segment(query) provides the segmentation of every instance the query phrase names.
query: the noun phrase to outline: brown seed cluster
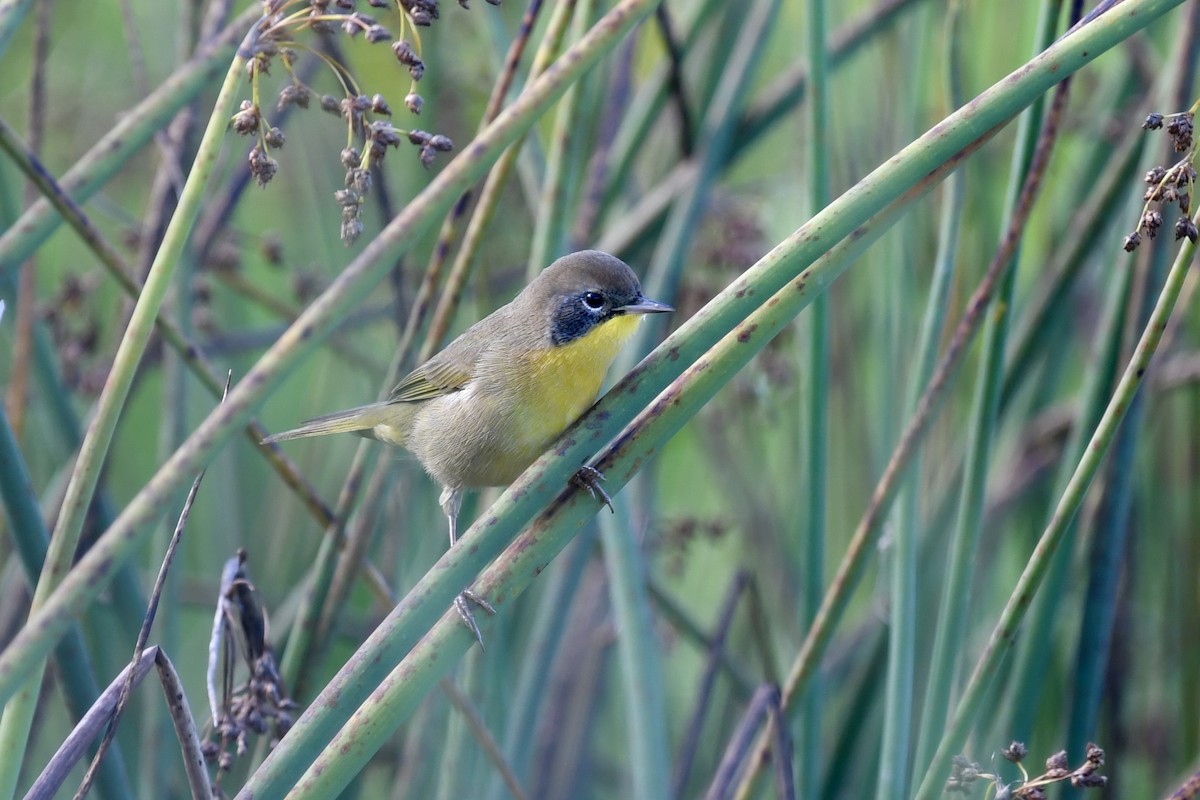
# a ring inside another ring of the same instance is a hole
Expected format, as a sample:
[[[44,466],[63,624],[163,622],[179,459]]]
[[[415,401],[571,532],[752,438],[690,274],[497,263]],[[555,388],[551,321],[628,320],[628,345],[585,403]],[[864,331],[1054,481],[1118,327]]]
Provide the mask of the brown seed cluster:
[[[277,95],[276,111],[292,106],[307,110],[315,92],[298,77],[293,68],[300,50],[311,49],[296,39],[301,33],[343,34],[351,40],[360,36],[370,44],[390,42],[392,51],[409,76],[409,86],[403,100],[406,111],[419,116],[426,102],[416,89],[427,68],[422,56],[419,29],[430,25],[440,16],[437,0],[366,0],[371,7],[394,15],[400,31],[398,37],[372,15],[357,10],[358,0],[266,0],[254,55],[247,63],[252,99],[244,100],[229,124],[236,133],[258,139],[248,155],[248,166],[258,185],[265,186],[277,173],[279,164],[271,154],[284,146],[285,134],[266,119],[260,97],[261,84],[274,62],[280,64],[290,79]],[[420,163],[428,169],[437,154],[454,148],[449,137],[399,128],[391,124],[392,109],[382,93],[363,93],[346,66],[323,56],[342,88],[342,95],[322,94],[319,107],[343,120],[348,138],[339,158],[346,171],[344,188],[334,193],[341,215],[341,239],[350,245],[364,230],[361,212],[371,186],[371,170],[381,163],[388,148],[397,147],[406,139],[416,147]]]
[[[1177,206],[1180,216],[1174,221],[1173,230],[1176,241],[1186,237],[1195,243],[1200,233],[1191,217],[1191,198],[1197,177],[1195,165],[1196,147],[1193,130],[1195,109],[1178,114],[1166,115],[1155,113],[1149,114],[1141,127],[1150,131],[1165,129],[1171,140],[1174,152],[1186,154],[1180,161],[1169,167],[1157,166],[1146,173],[1144,180],[1148,187],[1144,196],[1145,204],[1136,228],[1123,239],[1123,249],[1131,253],[1146,239],[1155,239],[1166,222],[1164,215]]]
[[[217,764],[218,777],[232,768],[235,757],[241,757],[248,752],[248,736],[272,733],[272,747],[290,728],[293,721],[292,712],[298,707],[287,695],[268,641],[266,616],[256,588],[249,578],[246,565],[246,551],[240,548],[237,555],[227,565],[218,602],[226,655],[222,671],[223,699],[210,735],[200,747],[207,762]],[[236,651],[248,669],[249,676],[244,684],[233,689],[235,664],[230,640],[236,643]],[[215,665],[210,664],[210,669],[215,672]]]
[[[1046,787],[1056,783],[1069,782],[1072,787],[1080,789],[1101,788],[1107,786],[1107,778],[1098,772],[1105,762],[1105,752],[1092,742],[1087,745],[1083,762],[1072,770],[1065,750],[1057,752],[1045,761],[1045,771],[1032,777],[1023,763],[1028,754],[1028,749],[1023,743],[1015,741],[1001,751],[1002,756],[1020,769],[1021,779],[1011,784],[1004,783],[999,775],[982,771],[980,765],[959,754],[953,758],[951,775],[945,786],[945,792],[970,795],[976,782],[983,780],[991,784],[995,796],[1011,797],[1015,800],[1047,800]]]

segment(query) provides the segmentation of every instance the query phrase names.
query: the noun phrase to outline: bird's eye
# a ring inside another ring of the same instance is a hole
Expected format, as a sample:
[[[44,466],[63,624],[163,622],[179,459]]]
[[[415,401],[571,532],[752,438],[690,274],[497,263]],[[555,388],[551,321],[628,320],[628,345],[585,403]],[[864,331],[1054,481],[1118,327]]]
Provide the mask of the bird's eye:
[[[598,292],[590,291],[583,294],[583,301],[586,307],[592,310],[600,310],[604,305],[604,297]]]

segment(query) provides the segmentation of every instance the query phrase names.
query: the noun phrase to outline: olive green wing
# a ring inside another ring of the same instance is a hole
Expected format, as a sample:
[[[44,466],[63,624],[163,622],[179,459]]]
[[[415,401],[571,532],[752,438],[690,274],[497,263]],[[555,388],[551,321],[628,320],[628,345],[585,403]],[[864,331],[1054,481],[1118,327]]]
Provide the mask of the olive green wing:
[[[488,346],[489,340],[482,320],[470,328],[439,353],[407,375],[391,392],[388,399],[388,403],[417,402],[427,400],[462,390],[474,376],[480,358]]]
[[[448,363],[435,363],[431,361],[413,371],[400,382],[391,392],[388,399],[390,403],[414,402],[432,399],[462,389],[471,378],[471,371]]]

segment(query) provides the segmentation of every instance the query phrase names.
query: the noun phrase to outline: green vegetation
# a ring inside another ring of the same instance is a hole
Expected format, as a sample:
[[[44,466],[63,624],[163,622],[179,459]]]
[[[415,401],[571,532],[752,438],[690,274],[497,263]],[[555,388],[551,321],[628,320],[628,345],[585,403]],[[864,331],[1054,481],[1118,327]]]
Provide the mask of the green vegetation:
[[[1192,797],[1200,780],[1200,537],[1200,328],[1196,325],[1195,117],[1200,2],[1128,0],[1098,17],[1080,2],[577,0],[460,4],[421,0],[67,4],[1,1],[0,104],[0,554],[0,798],[69,796],[84,781],[101,798],[197,797],[209,782],[241,798],[770,797]],[[436,487],[406,453],[348,436],[262,446],[262,438],[318,414],[370,402],[558,255],[587,246],[617,253],[676,314],[645,321],[597,405],[511,487],[469,496],[460,516],[463,545],[448,552]],[[450,605],[466,585],[496,607],[479,648]],[[616,513],[567,481],[583,462],[602,470]]]

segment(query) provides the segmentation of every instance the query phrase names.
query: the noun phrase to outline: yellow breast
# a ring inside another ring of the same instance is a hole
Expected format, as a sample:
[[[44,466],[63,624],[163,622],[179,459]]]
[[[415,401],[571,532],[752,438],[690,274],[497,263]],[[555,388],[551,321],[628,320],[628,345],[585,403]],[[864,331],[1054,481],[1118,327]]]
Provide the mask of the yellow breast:
[[[608,369],[621,347],[632,335],[641,319],[641,315],[621,315],[608,320],[585,335],[568,343],[528,354],[519,375],[517,393],[521,398],[521,410],[512,430],[514,449],[530,452],[531,459],[540,454],[562,431],[579,417],[597,398]]]

